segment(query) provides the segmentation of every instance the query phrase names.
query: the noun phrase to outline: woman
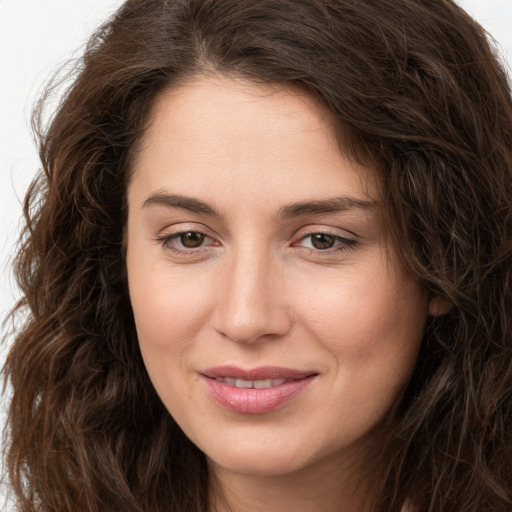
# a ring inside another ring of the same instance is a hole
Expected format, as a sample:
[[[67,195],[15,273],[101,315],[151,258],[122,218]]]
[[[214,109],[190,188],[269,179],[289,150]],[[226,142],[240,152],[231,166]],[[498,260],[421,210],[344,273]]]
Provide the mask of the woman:
[[[454,4],[445,0],[296,0],[226,1],[196,0],[129,0],[90,42],[77,77],[41,139],[42,174],[27,193],[25,228],[15,270],[25,297],[17,310],[27,313],[4,370],[13,387],[7,462],[19,510],[26,511],[359,511],[508,511],[512,508],[511,346],[512,192],[512,106],[507,81],[479,26]]]

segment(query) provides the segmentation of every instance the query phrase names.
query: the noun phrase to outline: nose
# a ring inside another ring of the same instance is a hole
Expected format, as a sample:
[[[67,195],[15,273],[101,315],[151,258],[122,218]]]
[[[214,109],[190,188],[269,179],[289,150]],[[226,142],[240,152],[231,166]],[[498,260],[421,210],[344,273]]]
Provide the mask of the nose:
[[[253,251],[247,251],[248,254],[239,254],[230,261],[226,261],[219,284],[218,297],[214,315],[214,327],[217,332],[235,342],[251,344],[262,339],[273,339],[285,335],[291,327],[289,300],[285,291],[283,273],[268,254],[257,254]]]

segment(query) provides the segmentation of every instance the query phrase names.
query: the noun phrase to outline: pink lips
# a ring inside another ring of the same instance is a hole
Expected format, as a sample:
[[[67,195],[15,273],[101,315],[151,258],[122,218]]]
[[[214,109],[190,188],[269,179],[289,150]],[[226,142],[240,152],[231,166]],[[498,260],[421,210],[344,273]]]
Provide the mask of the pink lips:
[[[208,369],[202,372],[206,386],[214,400],[229,411],[248,414],[261,414],[275,410],[290,401],[303,391],[313,380],[317,374],[313,372],[308,372],[278,367],[264,367],[247,370],[231,366],[222,366]]]

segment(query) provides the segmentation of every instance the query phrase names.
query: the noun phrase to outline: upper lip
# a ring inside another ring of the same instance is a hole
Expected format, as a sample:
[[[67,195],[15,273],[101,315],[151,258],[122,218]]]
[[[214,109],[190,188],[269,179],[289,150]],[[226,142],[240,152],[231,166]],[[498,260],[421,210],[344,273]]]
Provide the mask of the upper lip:
[[[267,366],[250,369],[245,369],[234,366],[226,365],[214,367],[201,371],[201,374],[212,379],[223,378],[233,378],[250,381],[272,379],[300,379],[312,376],[317,375],[317,372],[308,370],[307,371],[274,366]]]

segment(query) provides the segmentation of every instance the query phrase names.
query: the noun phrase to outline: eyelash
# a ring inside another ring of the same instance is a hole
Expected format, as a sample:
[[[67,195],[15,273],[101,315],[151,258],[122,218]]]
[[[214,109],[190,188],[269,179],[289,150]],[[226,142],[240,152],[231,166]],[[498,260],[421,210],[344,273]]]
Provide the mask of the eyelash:
[[[326,256],[331,255],[345,251],[354,249],[357,243],[356,240],[344,237],[337,234],[326,231],[314,231],[301,236],[298,241],[293,243],[291,247],[302,247],[302,250],[307,252],[308,255],[315,256]],[[157,237],[156,240],[165,250],[170,250],[176,254],[186,256],[197,255],[207,250],[211,247],[221,245],[218,243],[204,245],[203,243],[195,248],[181,248],[175,244],[182,237],[188,234],[193,234],[203,236],[205,241],[214,239],[205,233],[199,230],[186,230],[171,234],[165,234]],[[334,246],[321,249],[311,247],[306,247],[298,245],[308,239],[316,235],[320,235],[334,238]]]
[[[174,244],[175,242],[185,235],[190,234],[194,234],[204,236],[206,241],[208,239],[213,239],[205,233],[201,231],[197,230],[186,230],[175,233],[166,235],[165,234],[157,237],[156,240],[164,249],[167,249],[179,255],[189,255],[196,254],[200,251],[206,250],[209,246],[205,246],[202,244],[196,248],[180,248]],[[213,244],[214,246],[220,244]]]
[[[303,247],[309,254],[314,255],[326,256],[342,252],[353,249],[356,244],[356,240],[344,237],[337,234],[326,231],[314,231],[316,232],[311,232],[303,236],[299,239],[299,242],[303,242],[307,239],[312,239],[312,237],[318,235],[330,237],[334,240],[334,246],[323,249],[320,249],[312,247]],[[292,245],[298,244],[296,243]]]

